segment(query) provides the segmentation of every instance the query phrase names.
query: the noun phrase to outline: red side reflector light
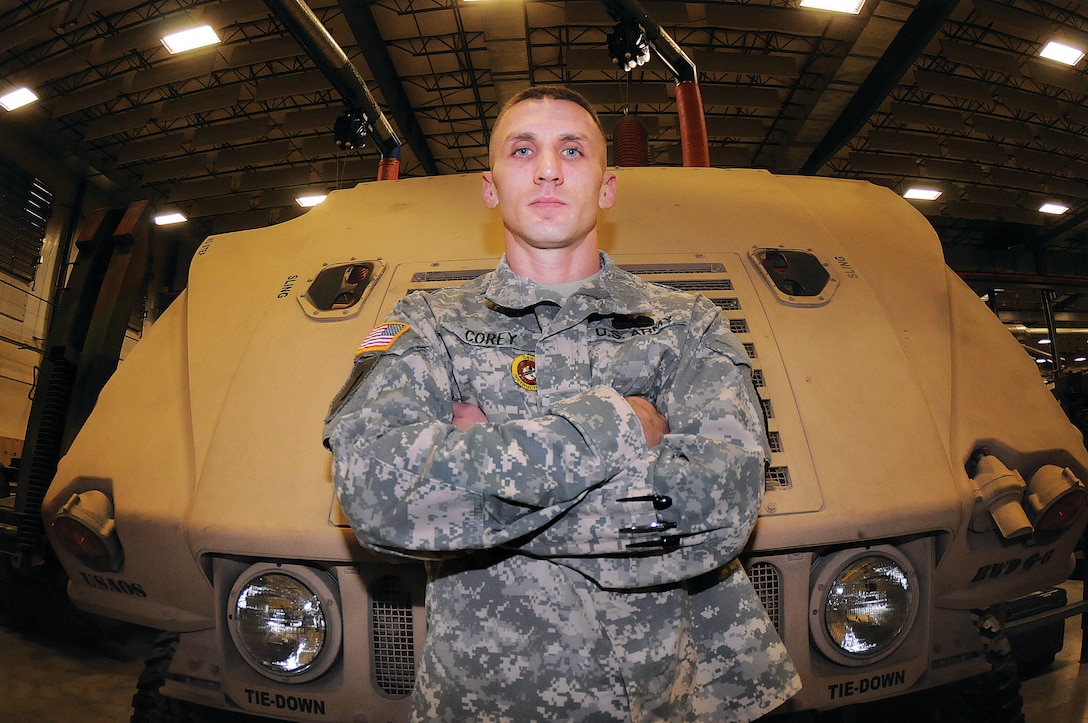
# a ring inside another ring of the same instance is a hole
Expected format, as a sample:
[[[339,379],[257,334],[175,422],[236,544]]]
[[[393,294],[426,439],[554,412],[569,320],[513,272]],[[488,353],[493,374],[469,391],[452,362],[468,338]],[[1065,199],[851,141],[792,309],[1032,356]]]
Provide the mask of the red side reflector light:
[[[1033,520],[1036,531],[1052,533],[1060,531],[1072,524],[1083,510],[1088,499],[1088,491],[1071,470],[1054,465],[1043,465],[1032,476],[1027,488],[1024,500],[1025,506]]]
[[[52,526],[60,544],[83,564],[92,569],[106,572],[118,570],[124,558],[120,542],[115,530],[114,511],[112,502],[106,494],[98,490],[89,490],[85,492],[73,494],[55,515]]]
[[[1058,499],[1054,500],[1048,508],[1044,510],[1035,523],[1035,528],[1040,531],[1052,532],[1061,530],[1073,523],[1078,517],[1088,501],[1088,494],[1082,489],[1072,489]]]
[[[55,520],[53,527],[67,549],[81,557],[104,557],[107,553],[107,549],[104,543],[87,527],[77,520],[67,517],[63,517]]]

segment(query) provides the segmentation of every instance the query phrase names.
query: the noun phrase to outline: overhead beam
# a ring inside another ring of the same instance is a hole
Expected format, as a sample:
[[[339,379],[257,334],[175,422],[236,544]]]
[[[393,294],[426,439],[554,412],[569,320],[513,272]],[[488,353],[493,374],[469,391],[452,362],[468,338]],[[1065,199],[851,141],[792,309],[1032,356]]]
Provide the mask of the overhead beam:
[[[297,41],[317,67],[341,96],[350,112],[361,112],[367,121],[367,134],[384,158],[398,152],[402,142],[371,94],[365,82],[340,46],[303,0],[264,0],[265,4],[275,17]]]
[[[430,149],[386,46],[386,42],[367,3],[356,0],[339,0],[339,6],[374,77],[375,82],[385,101],[391,115],[404,137],[405,142],[413,152],[427,175],[438,175],[439,171],[433,154]]]
[[[1088,226],[1088,209],[1077,213],[1073,213],[1067,217],[1063,216],[1060,222],[1045,227],[1036,234],[1033,243],[1040,248],[1044,248],[1072,235],[1084,231]]]
[[[800,169],[800,174],[814,174],[856,135],[905,74],[958,3],[954,0],[920,0],[887,49],[840,115]]]

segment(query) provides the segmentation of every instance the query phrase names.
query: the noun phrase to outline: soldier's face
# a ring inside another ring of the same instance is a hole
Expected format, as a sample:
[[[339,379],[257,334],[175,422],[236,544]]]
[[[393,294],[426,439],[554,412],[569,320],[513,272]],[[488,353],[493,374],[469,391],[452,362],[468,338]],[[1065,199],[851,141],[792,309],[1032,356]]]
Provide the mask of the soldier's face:
[[[535,99],[519,102],[504,114],[494,132],[491,145],[491,170],[483,174],[483,199],[488,208],[500,208],[508,241],[528,248],[551,249],[571,247],[591,239],[595,244],[598,210],[611,207],[614,201],[615,175],[606,171],[606,145],[602,133],[588,113],[576,103],[563,100]]]

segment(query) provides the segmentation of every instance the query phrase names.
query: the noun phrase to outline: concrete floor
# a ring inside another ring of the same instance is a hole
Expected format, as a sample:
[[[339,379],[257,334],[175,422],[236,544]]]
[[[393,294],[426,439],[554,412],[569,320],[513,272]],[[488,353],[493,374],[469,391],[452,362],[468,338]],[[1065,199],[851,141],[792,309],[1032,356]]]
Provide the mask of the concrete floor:
[[[118,723],[130,720],[131,700],[139,673],[154,636],[154,632],[87,617],[73,610],[64,598],[18,581],[0,577],[0,723]],[[1065,646],[1048,670],[1022,682],[1026,723],[1088,723],[1088,663],[1080,664],[1081,629],[1079,617],[1065,621]],[[1081,583],[1066,584],[1070,603],[1081,599]]]

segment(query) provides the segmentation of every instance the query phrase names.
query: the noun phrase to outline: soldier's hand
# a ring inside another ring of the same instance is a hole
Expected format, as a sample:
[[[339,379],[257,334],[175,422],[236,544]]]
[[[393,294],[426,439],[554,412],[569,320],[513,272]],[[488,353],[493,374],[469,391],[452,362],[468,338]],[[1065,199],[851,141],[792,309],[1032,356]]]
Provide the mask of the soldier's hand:
[[[486,422],[487,418],[481,409],[475,405],[459,402],[453,402],[453,415],[452,424],[460,430],[465,431],[475,423]]]
[[[638,417],[643,429],[648,446],[653,447],[660,443],[662,436],[670,431],[667,419],[648,401],[642,397],[630,396],[625,398]]]

